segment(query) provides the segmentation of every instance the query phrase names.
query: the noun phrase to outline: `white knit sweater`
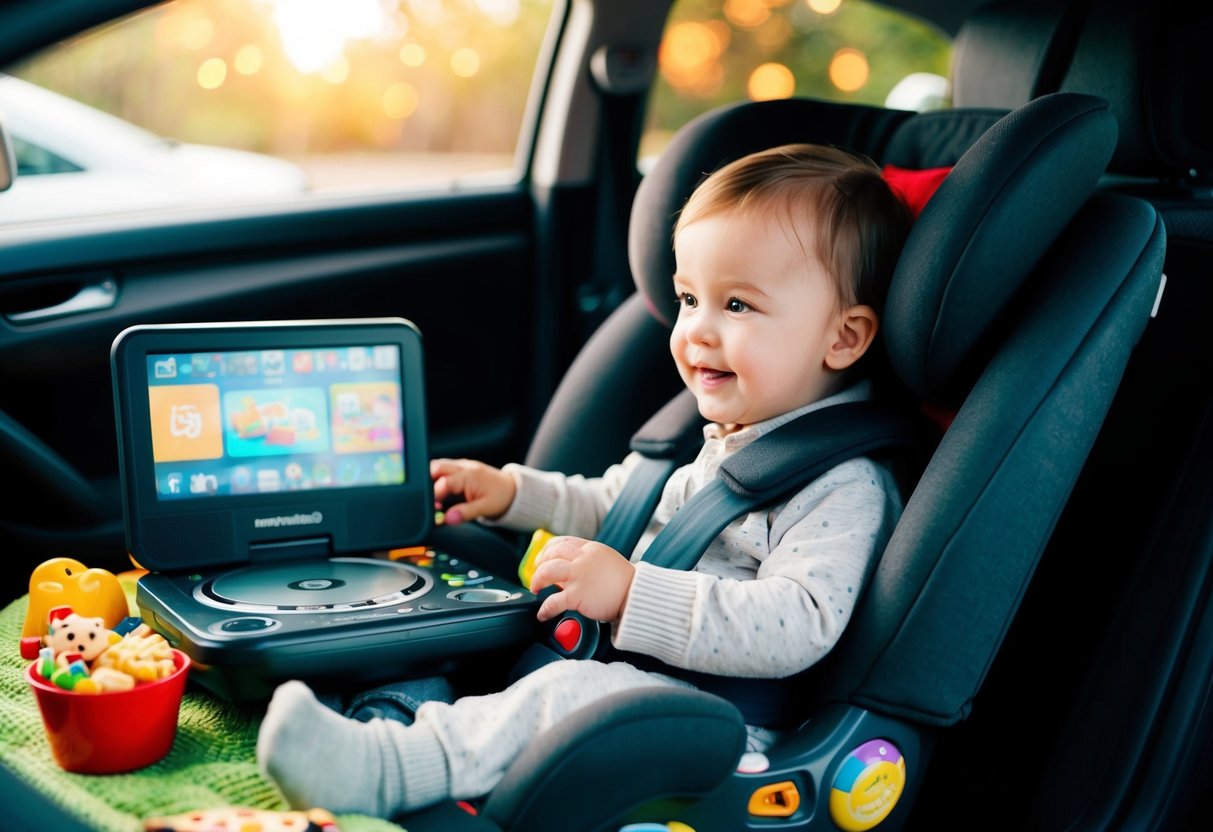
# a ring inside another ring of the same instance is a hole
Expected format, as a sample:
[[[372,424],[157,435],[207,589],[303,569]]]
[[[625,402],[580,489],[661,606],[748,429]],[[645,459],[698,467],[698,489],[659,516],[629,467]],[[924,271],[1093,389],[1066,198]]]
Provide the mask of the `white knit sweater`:
[[[721,533],[691,572],[649,566],[639,559],[657,534],[692,495],[713,479],[723,459],[793,418],[819,408],[869,397],[869,385],[861,384],[819,402],[727,435],[714,423],[704,427],[705,444],[694,461],[674,471],[645,532],[630,558],[638,565],[621,619],[611,638],[618,649],[649,655],[680,668],[727,676],[780,678],[799,672],[821,659],[838,642],[876,554],[883,549],[901,511],[900,495],[890,471],[866,458],[855,458],[833,468],[781,505],[738,518]],[[561,475],[512,464],[505,466],[519,485],[514,503],[497,524],[520,530],[544,528],[554,533],[592,538],[640,457],[633,453],[597,478]]]

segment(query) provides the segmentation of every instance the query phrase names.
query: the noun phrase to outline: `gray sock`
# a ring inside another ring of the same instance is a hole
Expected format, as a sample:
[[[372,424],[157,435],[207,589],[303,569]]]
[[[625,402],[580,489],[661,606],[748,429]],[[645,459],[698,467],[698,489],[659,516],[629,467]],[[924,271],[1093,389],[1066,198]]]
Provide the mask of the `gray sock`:
[[[299,809],[322,808],[335,813],[355,812],[386,818],[436,802],[450,794],[444,749],[428,726],[407,726],[377,718],[365,723],[344,717],[321,704],[305,683],[294,681],[283,684],[275,691],[261,725],[257,743],[257,757],[262,771],[275,781],[291,806]]]

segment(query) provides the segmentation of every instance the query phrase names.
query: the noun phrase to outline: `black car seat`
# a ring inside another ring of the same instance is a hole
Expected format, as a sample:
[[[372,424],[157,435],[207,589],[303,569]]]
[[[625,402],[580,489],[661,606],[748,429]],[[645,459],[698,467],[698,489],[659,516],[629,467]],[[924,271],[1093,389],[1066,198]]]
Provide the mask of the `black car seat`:
[[[923,795],[933,817],[945,817],[997,802],[1008,807],[1005,822],[1016,828],[1200,828],[1207,825],[1202,798],[1213,791],[1213,773],[1195,757],[1208,747],[1211,729],[1204,704],[1213,670],[1209,657],[1195,649],[1213,587],[1213,464],[1213,357],[1202,338],[1205,313],[1213,304],[1213,122],[1208,118],[1207,85],[1213,78],[1213,11],[1184,4],[1089,0],[1062,3],[998,2],[977,10],[958,35],[953,85],[966,106],[1017,106],[1040,94],[1069,90],[1109,99],[1120,137],[1099,190],[1144,199],[1156,209],[1167,230],[1166,293],[1126,369],[1120,390],[998,661],[974,719],[937,749],[936,764],[957,775],[969,770],[974,755],[994,746],[1037,748],[1035,754],[1004,756],[989,771],[989,789],[978,798],[943,789]],[[1024,720],[1025,695],[1048,697],[1040,718]],[[1017,81],[1008,84],[991,77],[992,65]],[[1083,633],[1078,651],[1064,633]]]
[[[538,739],[479,807],[477,823],[500,829],[616,829],[628,817],[684,822],[696,829],[833,828],[832,812],[894,828],[904,823],[938,729],[965,718],[1077,476],[1157,295],[1164,237],[1155,212],[1143,201],[1113,196],[1088,201],[1116,140],[1106,103],[1094,97],[1056,94],[1012,111],[970,110],[919,114],[806,100],[743,104],[713,112],[682,129],[636,194],[629,237],[631,265],[639,289],[592,338],[554,397],[527,461],[559,470],[596,473],[623,455],[628,435],[678,388],[666,374],[672,217],[703,174],[744,153],[794,140],[839,144],[905,170],[953,167],[913,227],[885,308],[885,339],[891,368],[913,396],[949,422],[840,644],[817,669],[806,692],[804,724],[772,749],[762,772],[733,772],[741,746],[741,719],[731,705],[701,692],[656,690],[606,703]],[[437,827],[451,817],[446,805],[404,819],[411,831]]]

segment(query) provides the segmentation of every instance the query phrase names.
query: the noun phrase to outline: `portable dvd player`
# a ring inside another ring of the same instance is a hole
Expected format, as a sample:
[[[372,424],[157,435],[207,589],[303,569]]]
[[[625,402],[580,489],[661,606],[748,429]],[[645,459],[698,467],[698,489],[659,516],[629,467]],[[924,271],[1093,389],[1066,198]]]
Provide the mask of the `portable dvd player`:
[[[132,557],[147,572],[139,579],[135,600],[145,621],[192,658],[198,682],[230,700],[262,699],[287,678],[346,685],[447,670],[468,657],[533,639],[538,601],[528,590],[427,545],[435,515],[428,452],[422,345],[418,329],[402,318],[135,326],[118,335],[111,352],[127,544]]]

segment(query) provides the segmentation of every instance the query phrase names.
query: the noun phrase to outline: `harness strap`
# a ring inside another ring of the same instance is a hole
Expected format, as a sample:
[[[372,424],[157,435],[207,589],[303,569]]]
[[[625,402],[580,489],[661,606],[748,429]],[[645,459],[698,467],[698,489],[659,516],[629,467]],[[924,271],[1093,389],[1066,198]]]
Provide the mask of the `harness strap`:
[[[706,421],[699,415],[696,400],[689,390],[685,390],[660,409],[633,437],[629,446],[644,457],[632,472],[620,494],[605,517],[596,539],[626,556],[634,550],[659,501],[665,484],[675,469],[693,456],[702,438],[702,426]]]
[[[868,400],[814,410],[783,425],[723,460],[716,479],[691,498],[657,537],[643,558],[648,563],[675,569],[692,569],[717,534],[737,517],[799,489],[843,461],[879,450],[912,448],[921,441],[918,427],[903,412]],[[694,397],[686,390],[661,409],[632,439],[631,448],[644,455],[603,521],[597,540],[628,556],[633,551],[652,516],[668,477],[697,450],[704,421],[698,414]]]
[[[880,451],[911,450],[922,445],[920,425],[904,412],[868,400],[828,407],[805,414],[777,428],[724,460],[715,479],[690,498],[652,542],[641,560],[656,566],[687,571],[693,568],[723,529],[740,516],[787,497],[846,460]],[[687,453],[693,421],[677,398],[644,427],[633,441],[633,450],[662,454],[640,462],[605,519],[598,539],[626,555],[633,551],[652,515],[667,479]],[[775,727],[794,717],[797,705],[794,685],[790,679],[754,679],[717,676],[673,667],[652,657],[617,650],[604,639],[602,660],[620,660],[691,682],[703,690],[722,696],[738,707],[747,723]]]

